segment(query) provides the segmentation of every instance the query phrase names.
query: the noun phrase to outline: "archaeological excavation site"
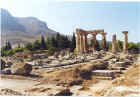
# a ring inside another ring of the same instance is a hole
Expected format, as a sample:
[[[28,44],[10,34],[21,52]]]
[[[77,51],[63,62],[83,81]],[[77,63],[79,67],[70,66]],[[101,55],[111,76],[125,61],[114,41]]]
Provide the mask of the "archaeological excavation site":
[[[1,87],[0,95],[30,95],[53,96],[138,96],[140,91],[139,90],[139,70],[140,64],[138,54],[134,54],[129,52],[128,47],[128,31],[122,31],[123,37],[123,47],[122,51],[118,51],[117,45],[116,34],[112,35],[112,42],[111,40],[112,49],[109,51],[107,48],[107,43],[106,39],[107,33],[103,29],[91,30],[87,31],[82,29],[75,29],[75,35],[76,45],[75,52],[71,52],[68,48],[64,50],[55,52],[53,55],[49,55],[43,52],[43,50],[38,51],[22,52],[18,52],[11,56],[1,57],[1,77],[0,84],[1,82],[0,89]],[[98,41],[96,39],[96,35],[102,34],[101,46],[102,44],[102,49],[98,50],[97,45]],[[92,35],[93,40],[91,46],[88,45],[88,34]]]
[[[1,56],[0,60],[1,64],[0,69],[0,96],[82,96],[105,97],[140,97],[140,26],[140,2],[113,2],[100,0],[95,2],[91,0],[21,0],[0,0],[0,25],[1,39],[0,44]]]

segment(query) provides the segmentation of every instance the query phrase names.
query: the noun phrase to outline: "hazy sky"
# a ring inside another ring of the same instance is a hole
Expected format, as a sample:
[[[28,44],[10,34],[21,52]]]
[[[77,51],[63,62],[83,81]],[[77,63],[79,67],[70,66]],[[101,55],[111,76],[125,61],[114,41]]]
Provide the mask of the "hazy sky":
[[[86,30],[103,29],[108,33],[107,36],[107,40],[111,40],[112,39],[112,35],[116,33],[117,35],[117,39],[123,40],[123,36],[122,31],[124,30],[128,30],[129,32],[129,41],[140,42],[140,2],[94,2],[90,1],[84,2],[81,1],[77,2],[70,1],[66,2],[68,0],[64,0],[60,2],[55,2],[60,0],[3,0],[1,1],[0,2],[0,7],[3,8],[7,9],[13,16],[22,17],[32,16],[44,21],[47,23],[48,27],[58,32],[60,32],[66,34],[72,34],[73,30],[74,32],[76,28],[81,28]],[[96,38],[101,39],[101,37],[99,34]]]

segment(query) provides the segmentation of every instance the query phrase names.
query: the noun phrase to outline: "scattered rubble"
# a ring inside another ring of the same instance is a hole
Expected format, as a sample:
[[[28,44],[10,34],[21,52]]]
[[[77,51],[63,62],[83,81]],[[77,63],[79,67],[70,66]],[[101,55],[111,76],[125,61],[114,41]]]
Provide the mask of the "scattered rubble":
[[[1,59],[1,69],[2,71],[5,67],[6,63],[5,61]]]
[[[56,96],[72,96],[72,92],[70,92],[70,89],[65,89],[61,91],[58,93],[54,95]]]
[[[9,89],[1,89],[0,91],[0,95],[3,96],[22,96],[24,95],[16,91]]]
[[[1,74],[11,74],[11,69],[10,68],[6,68],[3,70],[1,70]]]
[[[78,54],[70,53],[68,54],[63,52],[62,55],[58,54],[58,56],[51,56],[45,57],[29,60],[24,60],[24,62],[14,61],[15,59],[9,58],[9,60],[3,64],[5,65],[1,71],[1,75],[2,73],[4,77],[9,75],[12,76],[28,75],[33,74],[38,75],[43,77],[41,78],[35,76],[30,79],[40,82],[39,84],[35,85],[30,89],[26,89],[26,93],[32,95],[37,95],[66,96],[70,96],[74,95],[79,96],[80,94],[83,95],[97,96],[108,95],[107,91],[113,95],[111,96],[116,95],[116,90],[112,90],[114,89],[109,86],[113,84],[115,88],[114,84],[120,84],[123,82],[118,81],[119,78],[123,80],[123,76],[130,68],[134,62],[132,56],[122,58],[121,54],[114,54],[107,52],[100,51],[100,52],[91,53],[83,54]],[[107,82],[105,86],[104,86],[102,81],[103,81]],[[21,91],[21,95],[25,94],[22,92]],[[26,80],[26,78],[28,76],[24,76]],[[102,87],[102,90],[101,88],[97,87]],[[34,92],[32,91],[36,89]],[[37,53],[36,58],[38,55]],[[5,93],[6,95],[6,92],[2,92]],[[124,79],[126,79],[125,76]],[[53,88],[51,86],[52,84]],[[116,89],[118,89],[117,86]],[[136,66],[138,65],[133,65]],[[109,88],[110,90],[107,89]],[[137,93],[132,93],[135,94]]]
[[[32,66],[30,64],[26,63],[19,63],[12,65],[11,70],[12,74],[21,75],[29,75],[32,70]]]

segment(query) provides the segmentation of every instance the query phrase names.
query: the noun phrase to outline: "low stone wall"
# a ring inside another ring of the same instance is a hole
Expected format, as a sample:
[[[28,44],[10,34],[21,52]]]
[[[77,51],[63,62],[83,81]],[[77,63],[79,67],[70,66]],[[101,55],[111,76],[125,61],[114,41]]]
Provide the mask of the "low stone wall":
[[[115,77],[113,76],[117,73],[121,73],[120,72],[119,70],[94,70],[96,71],[92,71],[92,74],[96,76],[100,76],[109,77]]]

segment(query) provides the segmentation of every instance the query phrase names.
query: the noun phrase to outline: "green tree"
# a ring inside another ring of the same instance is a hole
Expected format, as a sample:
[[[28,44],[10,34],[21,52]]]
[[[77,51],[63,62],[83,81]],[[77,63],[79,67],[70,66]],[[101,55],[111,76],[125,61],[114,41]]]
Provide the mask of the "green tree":
[[[51,46],[57,48],[58,46],[59,39],[58,42],[55,37],[52,37],[51,40]]]
[[[50,47],[48,50],[48,54],[51,55],[55,54],[53,53],[57,51],[57,48],[53,47]]]
[[[12,49],[12,46],[10,42],[8,40],[8,50]]]
[[[49,36],[46,40],[46,44],[48,48],[48,50],[51,46],[51,38]]]
[[[9,50],[12,49],[11,43],[8,41],[6,43],[5,50]]]
[[[41,39],[41,48],[43,49],[47,49],[47,46],[44,38],[42,34]]]
[[[62,40],[62,44],[63,44],[61,48],[63,49],[68,48],[70,48],[70,43],[71,43],[67,36],[63,36]]]
[[[111,50],[112,52],[112,43],[110,42],[108,43],[109,47],[108,46],[110,52]]]
[[[122,51],[123,49],[123,42],[119,40],[118,39],[117,46],[118,51]]]
[[[76,38],[74,32],[73,34],[71,44],[71,51],[75,51],[74,50],[76,47]]]
[[[140,44],[139,43],[135,43],[131,42],[129,43],[128,44],[128,48],[129,52],[138,53],[140,53]]]
[[[8,41],[7,40],[5,47],[4,45],[1,49],[1,56],[6,56],[10,54],[11,56],[12,54],[13,53],[9,50],[12,50],[12,47],[10,42]]]
[[[25,49],[29,50],[33,50],[32,45],[32,43],[28,43],[25,45]]]
[[[95,47],[97,48],[95,49],[99,51],[101,49],[100,46],[99,41],[97,40],[96,45]]]
[[[39,40],[36,40],[33,44],[32,46],[33,50],[39,50],[41,47],[41,42],[40,44]]]
[[[57,32],[56,36],[56,40],[60,40],[61,38],[61,36],[59,32]]]

